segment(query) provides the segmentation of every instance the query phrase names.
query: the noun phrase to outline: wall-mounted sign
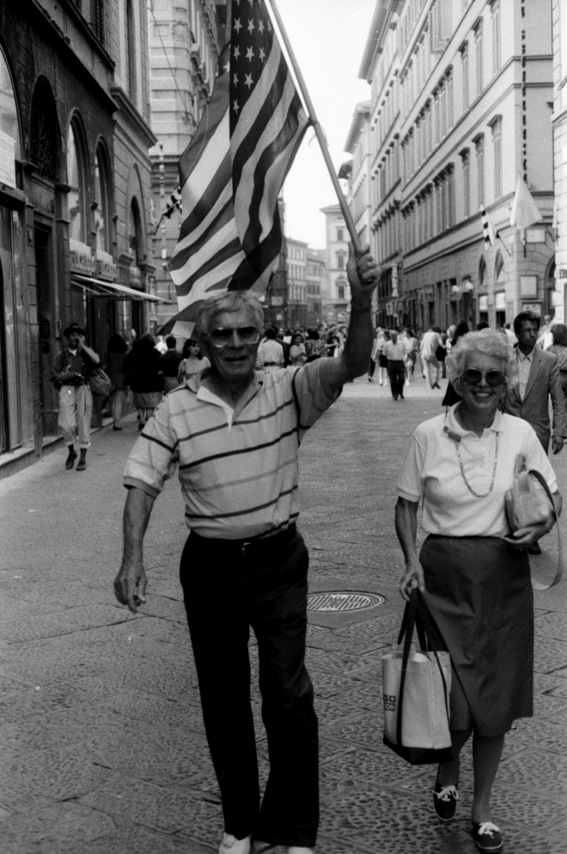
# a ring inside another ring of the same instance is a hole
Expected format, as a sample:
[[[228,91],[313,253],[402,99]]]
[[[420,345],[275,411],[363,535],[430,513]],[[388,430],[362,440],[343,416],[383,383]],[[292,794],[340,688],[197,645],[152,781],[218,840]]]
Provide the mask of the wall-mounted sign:
[[[537,276],[533,275],[527,276],[520,276],[520,297],[523,299],[537,297]]]
[[[97,249],[96,256],[96,273],[97,277],[111,281],[116,281],[117,277],[117,266],[110,254]]]
[[[526,241],[530,243],[546,243],[546,229],[539,227],[541,228],[528,228],[526,231]]]
[[[77,240],[70,239],[69,243],[70,251],[70,266],[71,272],[75,272],[92,275],[95,271],[96,267],[96,260],[90,247]]]
[[[526,303],[522,302],[522,311],[530,311],[541,317],[542,315],[542,303],[538,302]]]

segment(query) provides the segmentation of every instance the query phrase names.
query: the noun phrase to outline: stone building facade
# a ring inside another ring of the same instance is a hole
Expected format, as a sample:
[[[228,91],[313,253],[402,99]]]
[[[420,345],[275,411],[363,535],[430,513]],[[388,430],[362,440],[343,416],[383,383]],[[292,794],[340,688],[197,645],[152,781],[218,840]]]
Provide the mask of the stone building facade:
[[[0,300],[0,348],[2,353],[0,381],[0,477],[39,458],[47,445],[57,437],[57,396],[50,382],[51,365],[62,343],[62,329],[73,319],[86,327],[89,343],[103,356],[111,333],[143,333],[147,327],[146,303],[152,302],[153,262],[148,234],[150,179],[149,146],[156,142],[149,126],[147,67],[147,19],[143,0],[4,0],[0,6]]]
[[[555,212],[553,227],[556,241],[555,292],[555,318],[564,323],[567,316],[566,306],[567,302],[567,5],[561,0],[553,0],[553,68],[554,90],[553,121]]]
[[[345,324],[348,317],[350,298],[350,290],[348,285],[347,270],[349,235],[339,203],[322,208],[325,219],[325,226],[326,238],[325,245],[327,278],[325,292],[323,299],[323,311],[325,323],[333,324]]]
[[[422,330],[433,324],[444,328],[464,318],[472,327],[481,319],[496,327],[512,321],[519,309],[528,306],[545,316],[554,306],[554,272],[552,118],[552,0],[390,0],[378,0],[359,75],[371,84],[370,135],[371,220],[373,251],[384,267],[379,290],[378,321],[385,326],[408,324]],[[539,209],[541,221],[523,233],[508,223],[518,177],[524,179]],[[497,237],[493,244],[483,240],[481,207],[485,208]]]
[[[157,304],[156,323],[158,329],[177,312],[175,288],[167,267],[178,239],[182,218],[181,208],[174,204],[176,191],[179,186],[179,159],[192,138],[209,101],[218,68],[221,48],[225,38],[226,14],[226,0],[153,0],[148,12],[149,28],[151,104],[151,121],[158,143],[151,149],[152,171],[152,193],[154,216],[153,241],[155,257],[158,261],[156,272],[156,294],[169,302]]]

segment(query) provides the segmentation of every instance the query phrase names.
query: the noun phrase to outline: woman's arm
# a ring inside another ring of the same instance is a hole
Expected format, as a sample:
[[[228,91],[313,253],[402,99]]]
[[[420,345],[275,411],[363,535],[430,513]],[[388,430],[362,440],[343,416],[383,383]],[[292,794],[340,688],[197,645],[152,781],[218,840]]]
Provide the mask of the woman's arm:
[[[399,590],[403,598],[408,601],[411,590],[417,586],[422,593],[425,589],[423,569],[419,560],[416,544],[418,503],[400,497],[396,503],[395,514],[395,528],[405,559],[405,570],[400,582]]]

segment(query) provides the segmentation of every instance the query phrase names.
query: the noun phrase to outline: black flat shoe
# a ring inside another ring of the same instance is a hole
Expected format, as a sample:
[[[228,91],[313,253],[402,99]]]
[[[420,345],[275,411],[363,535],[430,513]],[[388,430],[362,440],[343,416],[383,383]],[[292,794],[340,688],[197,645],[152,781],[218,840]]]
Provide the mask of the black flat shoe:
[[[440,821],[445,822],[449,822],[453,820],[455,816],[457,807],[457,803],[459,799],[458,789],[458,785],[441,786],[440,782],[436,782],[433,794],[433,803],[436,814]]]
[[[498,827],[491,822],[484,822],[478,823],[472,822],[472,829],[473,837],[478,850],[485,852],[496,852],[501,850],[503,846],[503,841]]]

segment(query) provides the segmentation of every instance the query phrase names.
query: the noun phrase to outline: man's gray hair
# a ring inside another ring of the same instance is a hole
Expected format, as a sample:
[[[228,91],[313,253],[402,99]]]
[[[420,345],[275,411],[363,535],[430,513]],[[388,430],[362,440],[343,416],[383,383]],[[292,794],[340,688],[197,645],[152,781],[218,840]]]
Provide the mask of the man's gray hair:
[[[264,325],[264,308],[258,297],[248,291],[236,291],[223,292],[206,300],[199,309],[196,325],[196,330],[199,336],[207,335],[212,327],[212,322],[217,315],[223,312],[237,312],[243,308],[247,308],[253,316],[253,324],[261,333]]]
[[[518,367],[513,347],[508,343],[506,335],[494,329],[487,328],[479,331],[470,332],[459,338],[446,360],[447,376],[454,386],[464,372],[469,354],[478,353],[494,357],[501,362],[501,367],[506,379],[506,385],[510,389],[518,385]]]

